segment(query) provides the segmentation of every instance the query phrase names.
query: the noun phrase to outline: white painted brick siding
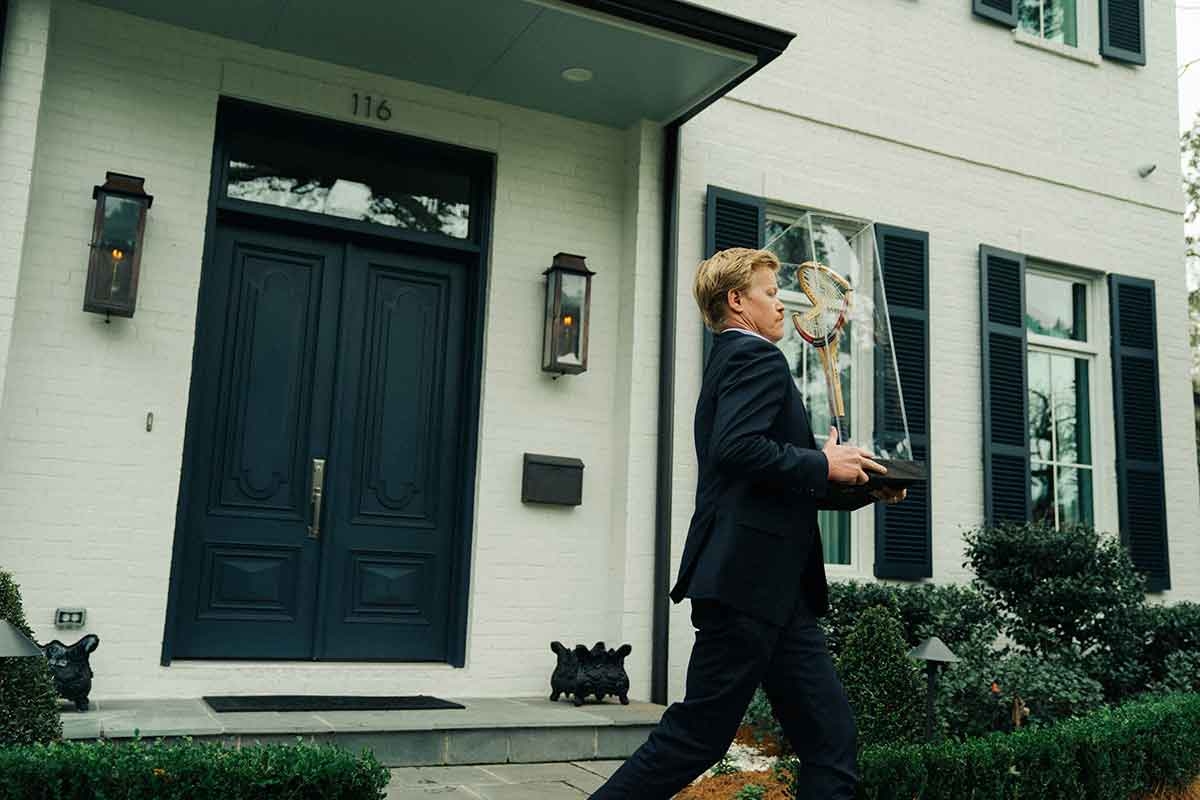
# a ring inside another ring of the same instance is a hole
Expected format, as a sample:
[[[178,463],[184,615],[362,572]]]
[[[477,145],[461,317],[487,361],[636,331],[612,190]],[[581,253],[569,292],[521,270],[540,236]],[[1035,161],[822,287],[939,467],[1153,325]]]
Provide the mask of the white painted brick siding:
[[[207,692],[340,691],[500,696],[548,693],[552,641],[633,643],[634,696],[648,694],[649,634],[659,262],[658,132],[642,126],[623,132],[294,57],[64,0],[55,4],[44,91],[31,93],[42,105],[38,147],[0,450],[0,564],[17,574],[31,622],[43,640],[52,636],[51,613],[57,605],[83,605],[103,643],[94,656],[97,696],[196,696]],[[427,665],[185,663],[159,667],[178,490],[218,93],[346,120],[351,90],[389,97],[394,114],[389,129],[497,152],[495,232],[492,243],[466,669]],[[148,220],[138,310],[133,320],[105,320],[80,311],[92,209],[91,189],[108,169],[142,175],[155,201]],[[595,271],[589,372],[555,381],[540,371],[544,268],[558,250],[583,253]],[[520,489],[523,451],[578,456],[584,460],[584,506],[573,510],[521,506]],[[154,432],[143,430],[146,412],[155,413]]]
[[[547,688],[551,640],[634,644],[629,663],[635,697],[649,692],[661,241],[661,132],[649,123],[618,131],[206,36],[68,0],[32,0],[15,0],[0,89],[0,377],[0,565],[17,573],[36,633],[49,639],[54,606],[83,605],[103,643],[95,655],[97,696],[195,696],[208,692],[353,691],[490,696],[541,694]],[[490,268],[466,669],[420,665],[177,662],[159,667],[179,482],[217,98],[223,94],[348,121],[346,99],[355,90],[387,96],[395,113],[388,129],[497,153],[496,206]],[[1010,32],[971,16],[969,0],[702,0],[702,4],[799,33],[782,57],[682,129],[672,569],[677,566],[696,487],[691,422],[699,382],[701,327],[690,293],[692,270],[702,255],[705,188],[708,184],[930,232],[931,260],[934,580],[965,581],[960,533],[982,518],[978,247],[983,242],[1089,270],[1151,277],[1157,282],[1173,599],[1200,599],[1200,501],[1192,426],[1174,93],[1173,0],[1148,0],[1148,67],[1138,68],[1094,59],[1095,25],[1082,24],[1083,61],[1019,43]],[[94,186],[108,169],[143,175],[156,202],[149,215],[137,316],[110,324],[80,311]],[[557,250],[584,253],[595,271],[590,372],[554,382],[539,372],[544,267]],[[576,455],[585,461],[584,505],[573,511],[520,505],[521,453]],[[829,570],[836,577],[870,579],[874,553],[870,511],[857,514],[853,566]],[[671,617],[671,694],[679,698],[691,635],[685,603]],[[1093,371],[1098,454],[1111,436],[1111,387],[1105,353]],[[1115,476],[1111,460],[1097,464],[1097,523],[1115,528]],[[1097,331],[1107,337],[1107,309],[1099,302]],[[1159,165],[1149,180],[1135,174],[1145,162]],[[143,430],[148,410],[157,417],[153,434]],[[1080,15],[1093,15],[1095,0],[1082,0]]]
[[[12,0],[8,10],[7,32],[0,44],[0,160],[0,397],[2,397],[11,340],[19,274],[26,236],[39,112],[42,97],[50,16],[50,0]]]
[[[1104,274],[1111,271],[1156,280],[1172,591],[1163,598],[1200,600],[1200,501],[1194,444],[1182,245],[1182,211],[1175,103],[1174,10],[1171,0],[1148,0],[1148,66],[1140,69],[1111,62],[1084,63],[1014,41],[1012,33],[972,16],[969,1],[912,2],[734,0],[702,4],[799,33],[782,57],[683,128],[676,419],[690,419],[700,381],[701,323],[690,294],[690,276],[703,251],[704,196],[709,183],[767,198],[778,204],[822,209],[922,230],[930,234],[933,567],[934,581],[966,581],[960,532],[981,522],[983,510],[978,246],[984,243]],[[1111,453],[1112,409],[1106,291],[1100,291],[1096,309],[1104,351],[1094,367],[1093,437],[1099,452]],[[695,469],[689,426],[676,425],[673,548],[676,570],[693,504]],[[830,567],[831,578],[872,579],[873,524],[867,510],[856,513],[853,567]],[[682,696],[683,670],[693,638],[685,603],[671,616],[671,696]],[[1097,526],[1117,529],[1114,463],[1097,461]],[[1149,179],[1138,178],[1135,168],[1150,162],[1159,168]],[[1095,0],[1083,0],[1080,15],[1096,13]]]

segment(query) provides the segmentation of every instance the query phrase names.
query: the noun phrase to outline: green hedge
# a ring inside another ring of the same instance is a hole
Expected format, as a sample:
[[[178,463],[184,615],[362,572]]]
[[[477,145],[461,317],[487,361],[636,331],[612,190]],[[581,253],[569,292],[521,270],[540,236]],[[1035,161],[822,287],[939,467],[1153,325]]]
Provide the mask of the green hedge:
[[[359,756],[327,745],[267,745],[235,749],[212,743],[185,742],[171,744],[134,742],[125,744],[68,742],[0,748],[0,800],[228,800],[379,800],[390,775],[369,752]]]
[[[866,750],[860,759],[859,800],[1061,800],[1128,800],[1161,787],[1176,789],[1189,784],[1200,774],[1200,694],[1182,694],[1142,700],[1050,726],[967,740],[929,745],[884,745]]]
[[[872,607],[884,606],[895,610],[901,621],[908,646],[915,646],[927,637],[937,636],[960,657],[990,652],[999,632],[997,611],[979,591],[970,587],[952,584],[938,585],[931,584],[897,585],[848,581],[830,582],[830,614],[821,620],[830,653],[836,658],[846,637],[863,612]]]
[[[924,731],[925,685],[916,662],[907,655],[909,648],[904,639],[902,625],[896,612],[890,608],[877,606],[865,610],[844,641],[836,666],[854,714],[858,734],[857,743],[860,750],[875,744],[920,741]]]
[[[0,658],[0,746],[52,741],[61,737],[61,725],[57,695],[47,661],[43,658]],[[10,573],[0,570],[0,619],[7,621],[31,639],[33,633],[26,621],[19,590]]]

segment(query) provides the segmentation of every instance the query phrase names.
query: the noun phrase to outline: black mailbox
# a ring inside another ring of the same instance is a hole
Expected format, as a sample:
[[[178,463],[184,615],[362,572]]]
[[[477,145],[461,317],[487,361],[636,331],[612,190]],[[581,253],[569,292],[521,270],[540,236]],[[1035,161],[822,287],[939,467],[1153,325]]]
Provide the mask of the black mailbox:
[[[523,467],[522,502],[574,506],[582,505],[582,474],[584,465],[581,459],[525,453]]]

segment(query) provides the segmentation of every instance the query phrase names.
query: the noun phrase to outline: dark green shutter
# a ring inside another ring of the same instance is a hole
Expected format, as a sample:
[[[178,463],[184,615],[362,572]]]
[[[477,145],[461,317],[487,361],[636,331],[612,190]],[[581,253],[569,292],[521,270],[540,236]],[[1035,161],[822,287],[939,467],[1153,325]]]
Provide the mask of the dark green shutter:
[[[1100,51],[1103,56],[1112,59],[1140,65],[1146,65],[1145,28],[1145,0],[1100,0],[1101,42]]]
[[[1026,522],[1030,516],[1030,462],[1027,417],[1028,406],[1025,313],[1025,256],[985,246],[980,247],[981,283],[984,497],[986,523],[993,525],[1006,521]]]
[[[929,462],[930,445],[929,404],[929,238],[927,233],[876,224],[876,234],[895,358],[915,458]],[[932,576],[930,487],[928,482],[912,486],[905,502],[894,506],[876,505],[874,576],[881,578],[915,579]],[[889,446],[903,436],[904,428],[896,391],[885,391],[895,375],[889,355],[876,349],[875,438]],[[876,308],[884,308],[877,297]]]
[[[1017,0],[973,0],[973,10],[975,14],[990,20],[1002,23],[1014,28],[1018,25],[1017,10]]]
[[[1145,574],[1149,591],[1164,591],[1170,587],[1157,351],[1155,287],[1152,281],[1111,274],[1109,278],[1110,308],[1120,533],[1137,568]]]
[[[733,247],[759,248],[763,243],[765,224],[765,201],[760,198],[716,187],[710,185],[707,191],[704,257],[708,258],[721,250]],[[704,334],[703,359],[707,361],[712,342],[712,334],[705,327]]]

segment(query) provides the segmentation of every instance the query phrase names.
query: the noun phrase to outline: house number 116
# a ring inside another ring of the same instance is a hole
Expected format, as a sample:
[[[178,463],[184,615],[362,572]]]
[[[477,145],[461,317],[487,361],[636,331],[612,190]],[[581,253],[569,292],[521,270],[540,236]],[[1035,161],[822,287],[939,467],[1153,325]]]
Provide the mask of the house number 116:
[[[372,95],[361,95],[355,91],[353,95],[353,116],[377,119],[381,121],[387,121],[391,119],[392,113],[386,99],[380,99],[376,102]]]

